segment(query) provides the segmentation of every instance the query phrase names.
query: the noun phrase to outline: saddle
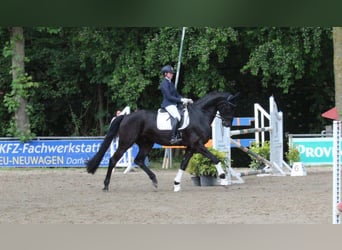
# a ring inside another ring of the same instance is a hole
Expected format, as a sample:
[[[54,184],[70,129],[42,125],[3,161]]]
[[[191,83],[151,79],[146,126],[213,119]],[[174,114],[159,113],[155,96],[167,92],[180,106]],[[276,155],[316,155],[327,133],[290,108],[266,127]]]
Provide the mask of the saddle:
[[[157,128],[160,130],[170,130],[172,129],[170,115],[164,108],[159,108],[157,114]],[[178,107],[179,112],[181,116],[180,127],[179,125],[179,130],[182,130],[186,128],[189,124],[189,116],[187,107],[182,107],[180,108]]]

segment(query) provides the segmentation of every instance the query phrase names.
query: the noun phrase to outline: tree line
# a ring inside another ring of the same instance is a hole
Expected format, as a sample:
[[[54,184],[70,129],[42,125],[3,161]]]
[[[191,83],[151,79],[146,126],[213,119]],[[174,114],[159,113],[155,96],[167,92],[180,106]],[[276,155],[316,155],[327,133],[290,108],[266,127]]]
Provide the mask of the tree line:
[[[132,109],[158,109],[162,98],[159,88],[161,79],[160,68],[167,64],[177,67],[182,31],[182,27],[147,27],[143,28],[127,27],[1,27],[0,32],[0,46],[2,53],[0,60],[0,113],[1,121],[0,136],[14,136],[26,140],[36,136],[78,136],[103,135],[115,111],[129,105]],[[284,132],[297,133],[318,133],[330,122],[321,117],[322,113],[335,105],[334,42],[333,35],[337,30],[327,27],[188,27],[185,34],[178,87],[181,94],[195,100],[214,90],[234,92],[242,92],[235,116],[253,116],[253,103],[259,103],[268,110],[268,96],[273,95],[284,114]]]

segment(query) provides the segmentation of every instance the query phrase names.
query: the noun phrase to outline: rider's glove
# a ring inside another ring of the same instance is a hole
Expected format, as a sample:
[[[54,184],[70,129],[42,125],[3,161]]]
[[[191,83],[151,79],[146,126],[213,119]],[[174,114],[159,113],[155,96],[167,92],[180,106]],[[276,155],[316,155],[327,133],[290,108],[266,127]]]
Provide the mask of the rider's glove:
[[[181,98],[181,101],[184,105],[188,104],[192,104],[193,102],[193,100],[188,98]]]

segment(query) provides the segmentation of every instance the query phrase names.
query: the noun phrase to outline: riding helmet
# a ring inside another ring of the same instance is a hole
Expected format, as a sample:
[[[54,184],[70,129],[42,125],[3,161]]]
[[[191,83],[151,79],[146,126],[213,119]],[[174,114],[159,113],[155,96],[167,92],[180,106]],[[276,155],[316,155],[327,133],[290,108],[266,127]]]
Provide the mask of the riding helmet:
[[[170,73],[174,74],[175,73],[172,67],[173,66],[168,65],[164,66],[161,70],[161,72],[164,76],[165,73]]]

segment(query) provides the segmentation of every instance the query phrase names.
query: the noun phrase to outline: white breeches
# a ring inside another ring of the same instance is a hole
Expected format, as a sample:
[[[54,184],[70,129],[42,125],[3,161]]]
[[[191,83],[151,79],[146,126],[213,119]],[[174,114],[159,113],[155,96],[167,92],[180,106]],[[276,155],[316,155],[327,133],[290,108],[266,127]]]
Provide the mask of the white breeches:
[[[176,105],[170,105],[166,107],[165,108],[170,115],[175,118],[179,121],[181,120],[181,117],[179,113]]]

